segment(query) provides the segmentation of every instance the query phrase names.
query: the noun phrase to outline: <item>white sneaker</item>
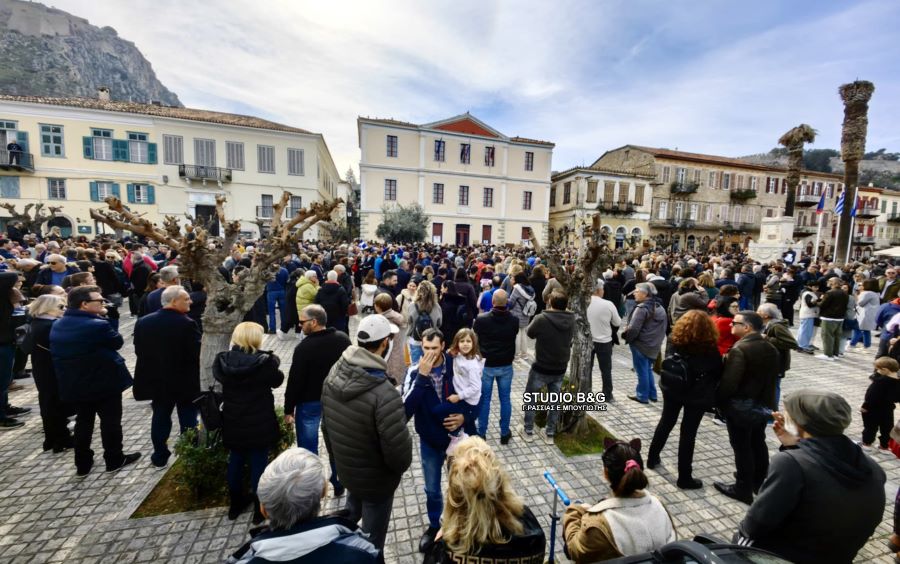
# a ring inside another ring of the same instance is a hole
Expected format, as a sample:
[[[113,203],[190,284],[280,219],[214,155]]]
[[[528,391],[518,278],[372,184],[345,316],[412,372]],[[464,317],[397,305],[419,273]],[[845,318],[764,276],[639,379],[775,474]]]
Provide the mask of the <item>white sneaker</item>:
[[[532,431],[532,433],[527,432],[524,428],[520,428],[519,433],[522,438],[527,442],[533,442],[535,435]]]
[[[286,336],[284,332],[280,329],[276,329],[276,335],[278,340],[285,340]]]
[[[816,354],[814,358],[822,360],[832,361],[836,360],[833,358],[823,354]]]

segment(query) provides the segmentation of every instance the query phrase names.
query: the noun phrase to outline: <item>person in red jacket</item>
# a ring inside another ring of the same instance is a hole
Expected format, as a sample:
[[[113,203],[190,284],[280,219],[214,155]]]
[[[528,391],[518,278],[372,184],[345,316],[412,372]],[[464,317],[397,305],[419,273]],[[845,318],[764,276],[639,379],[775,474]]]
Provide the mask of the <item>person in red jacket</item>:
[[[716,307],[716,313],[711,317],[719,333],[717,345],[720,355],[724,356],[732,347],[738,339],[731,332],[731,324],[735,315],[739,310],[739,303],[734,297],[723,297],[718,300]]]

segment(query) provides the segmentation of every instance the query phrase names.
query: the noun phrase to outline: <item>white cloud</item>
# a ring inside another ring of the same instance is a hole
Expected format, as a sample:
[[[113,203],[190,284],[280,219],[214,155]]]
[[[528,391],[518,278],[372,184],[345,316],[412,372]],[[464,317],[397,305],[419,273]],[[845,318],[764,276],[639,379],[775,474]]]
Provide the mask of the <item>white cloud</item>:
[[[836,86],[859,76],[877,83],[870,116],[870,145],[900,150],[895,116],[900,114],[897,71],[900,52],[892,38],[900,6],[888,0],[846,5],[806,2],[792,7],[771,1],[746,7],[725,3],[696,6],[645,1],[632,3],[475,1],[447,2],[310,2],[225,0],[218,2],[56,0],[55,5],[100,26],[109,25],[138,46],[153,65],[160,79],[189,106],[248,112],[324,134],[340,172],[359,162],[355,117],[365,115],[428,123],[469,110],[505,133],[556,141],[555,168],[590,162],[603,151],[630,142],[733,155],[768,150],[784,130],[804,121],[820,130],[819,148],[838,146],[842,110]]]

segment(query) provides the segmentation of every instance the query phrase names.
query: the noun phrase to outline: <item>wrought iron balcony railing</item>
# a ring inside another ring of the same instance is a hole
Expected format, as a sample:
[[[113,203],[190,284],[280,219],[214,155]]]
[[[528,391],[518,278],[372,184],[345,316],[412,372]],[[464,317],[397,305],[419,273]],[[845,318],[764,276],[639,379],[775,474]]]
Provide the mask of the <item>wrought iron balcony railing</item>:
[[[813,194],[801,194],[796,196],[795,201],[795,206],[802,207],[807,207],[815,205],[819,203],[821,196]]]
[[[0,149],[0,170],[12,170],[24,172],[34,172],[34,162],[33,155],[29,153],[17,151],[9,151],[5,149]]]
[[[695,182],[681,182],[675,181],[670,184],[670,193],[674,195],[686,195],[693,194],[697,192],[699,188],[699,184]]]
[[[232,178],[232,170],[227,168],[214,167],[201,165],[191,165],[183,164],[179,166],[179,177],[191,180],[210,180],[218,182],[231,182]]]
[[[600,200],[597,205],[597,210],[603,212],[614,215],[629,215],[637,212],[637,208],[633,202],[624,202],[606,201]]]

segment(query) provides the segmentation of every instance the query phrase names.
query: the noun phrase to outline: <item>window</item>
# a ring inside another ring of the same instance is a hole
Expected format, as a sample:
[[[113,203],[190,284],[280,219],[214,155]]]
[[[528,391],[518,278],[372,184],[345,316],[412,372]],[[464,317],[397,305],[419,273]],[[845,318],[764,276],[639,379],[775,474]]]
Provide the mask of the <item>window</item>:
[[[657,219],[666,219],[668,211],[668,202],[664,200],[661,200],[657,209]]]
[[[722,178],[722,189],[725,190],[729,190],[730,188],[732,178],[732,174],[730,173],[723,173]]]
[[[442,243],[443,224],[441,223],[433,223],[432,232],[432,243]]]
[[[588,203],[594,203],[597,201],[598,181],[588,181],[588,185],[587,200]]]
[[[257,215],[261,218],[270,218],[274,217],[274,198],[272,195],[264,194],[261,197],[261,204],[259,212]]]
[[[493,188],[485,187],[483,197],[483,207],[488,208],[493,207]]]
[[[114,195],[113,183],[109,182],[96,182],[97,194],[99,201],[103,201],[108,197]]]
[[[635,195],[634,202],[636,206],[643,206],[644,200],[644,185],[638,183],[635,187]]]
[[[885,213],[886,211],[887,200],[883,199],[881,203],[881,213]]]
[[[495,149],[492,145],[488,147],[485,147],[485,153],[484,164],[489,167],[493,167],[495,162]]]
[[[754,223],[755,221],[755,212],[754,208],[748,208],[745,212],[745,216],[744,221],[750,223]]]
[[[670,167],[666,166],[665,166],[663,167],[662,168],[662,182],[667,183],[665,182],[669,182],[670,178]]]
[[[758,190],[758,178],[754,176],[750,178],[750,189],[755,192],[759,191]]]
[[[777,179],[775,178],[769,177],[767,181],[766,193],[777,193]]]
[[[215,167],[216,165],[215,144],[215,140],[209,139],[194,139],[194,158],[195,164],[200,166]]]
[[[522,227],[522,231],[521,235],[522,241],[523,243],[528,242],[530,242],[531,232],[531,228],[528,226],[524,226],[526,227]]]
[[[714,189],[717,187],[716,184],[716,180],[717,176],[715,171],[710,171],[708,180],[709,188]]]
[[[55,157],[64,157],[63,126],[42,124],[40,125],[41,141],[41,152],[42,156]]]
[[[459,188],[459,199],[458,204],[461,206],[469,206],[469,187],[461,185]]]
[[[275,173],[275,154],[274,146],[258,145],[258,172],[263,173]]]
[[[525,152],[525,171],[534,171],[534,152]]]
[[[387,157],[398,157],[398,137],[394,135],[387,135],[386,140],[386,145]]]
[[[66,200],[66,183],[65,179],[60,179],[48,178],[48,198],[55,200]]]
[[[226,167],[233,170],[245,170],[245,161],[244,144],[241,142],[236,142],[226,141]]]
[[[687,175],[687,171],[686,168],[680,167],[679,167],[676,174],[677,176],[677,182],[682,184],[686,182]]]
[[[569,204],[571,201],[571,182],[564,183],[564,188],[563,205]]]
[[[712,206],[707,204],[704,204],[703,209],[703,213],[704,221],[708,223],[712,222],[713,221],[712,214]]]
[[[397,180],[393,179],[385,179],[385,188],[384,201],[397,201]]]
[[[302,207],[302,196],[293,196],[293,194],[290,198],[290,210],[289,212],[292,218]]]
[[[13,176],[0,176],[0,197],[5,198],[20,198],[20,188],[19,177]]]
[[[674,219],[680,220],[684,218],[684,202],[680,201],[676,201],[674,207]]]
[[[699,219],[699,203],[691,203],[689,209],[689,219],[695,221]]]
[[[92,130],[93,152],[93,159],[98,160],[113,160],[113,151],[112,130],[94,129]]]
[[[610,181],[604,181],[604,202],[611,203],[614,201],[615,189],[615,183]]]
[[[433,186],[433,192],[432,203],[437,204],[444,204],[444,185],[440,183],[434,183]]]
[[[153,187],[147,184],[132,184],[130,187],[129,202],[141,204],[149,204],[153,203]]]
[[[177,165],[184,164],[183,155],[183,136],[163,135],[164,155],[164,164],[168,164]]]
[[[736,223],[740,223],[741,221],[742,207],[738,205],[733,208],[733,222]]]
[[[550,192],[550,207],[555,207],[556,203],[556,186],[552,186]]]
[[[532,191],[523,191],[523,210],[532,210]]]
[[[828,186],[827,190],[828,190],[827,194],[827,198],[833,198],[834,196],[835,183],[829,183]]]
[[[288,161],[288,174],[301,176],[305,174],[304,157],[304,151],[301,149],[293,149],[289,148],[287,151]]]
[[[728,205],[723,203],[720,207],[719,221],[723,222],[728,221]]]
[[[434,161],[439,162],[445,162],[445,141],[441,140],[435,140],[434,145]]]
[[[460,146],[460,164],[470,164],[470,156],[471,148],[470,144],[462,143]]]
[[[699,184],[701,180],[701,169],[696,169],[694,170],[693,181],[698,184]]]
[[[736,178],[736,189],[741,191],[744,187],[744,176],[742,175],[737,175]]]
[[[148,137],[146,133],[142,133],[128,132],[129,160],[130,162],[147,164],[149,162],[148,153]]]
[[[618,203],[623,204],[627,203],[629,192],[630,186],[628,183],[624,183],[620,182],[618,185]]]

